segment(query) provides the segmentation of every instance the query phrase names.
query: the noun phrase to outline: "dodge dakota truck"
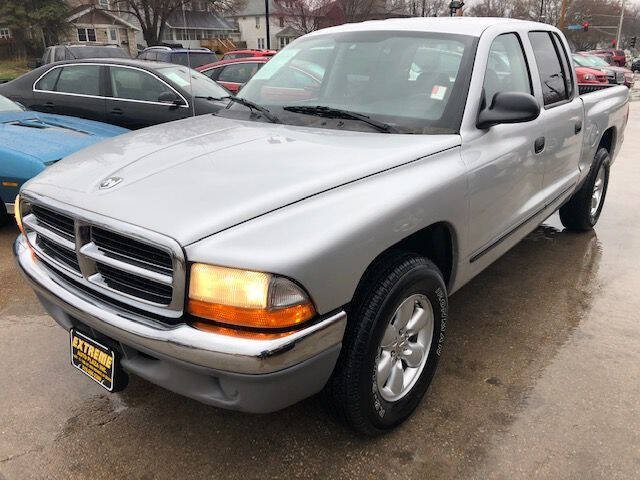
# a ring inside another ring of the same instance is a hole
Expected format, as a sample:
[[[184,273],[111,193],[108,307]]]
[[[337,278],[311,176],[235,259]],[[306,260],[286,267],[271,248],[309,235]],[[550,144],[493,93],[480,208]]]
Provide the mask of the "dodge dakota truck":
[[[69,156],[25,184],[16,202],[16,218],[22,233],[13,245],[18,264],[46,310],[69,334],[71,365],[111,392],[124,388],[131,374],[206,404],[249,412],[273,412],[319,392],[339,419],[363,434],[378,435],[404,422],[417,407],[434,376],[447,331],[448,298],[557,210],[566,229],[585,232],[596,225],[604,204],[611,165],[619,152],[628,116],[628,88],[613,85],[581,95],[567,42],[559,30],[545,24],[510,19],[453,18],[395,19],[344,25],[304,35],[274,56],[220,112],[129,133]]]

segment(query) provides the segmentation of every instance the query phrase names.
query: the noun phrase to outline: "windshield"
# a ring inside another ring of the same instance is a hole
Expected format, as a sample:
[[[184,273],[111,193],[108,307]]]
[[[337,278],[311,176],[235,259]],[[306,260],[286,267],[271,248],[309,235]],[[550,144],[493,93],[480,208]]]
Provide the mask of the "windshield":
[[[590,55],[574,55],[573,57],[575,62],[580,66],[585,67],[607,67],[610,65],[606,61],[599,57],[594,56]]]
[[[216,62],[218,60],[216,55],[212,52],[173,52],[171,55],[171,62],[174,63],[195,68],[207,64]]]
[[[130,56],[122,49],[118,47],[96,47],[65,47],[68,49],[70,57],[75,59],[98,58],[130,58]]]
[[[23,111],[23,108],[19,106],[19,105],[7,98],[1,95],[0,96],[0,112],[19,112]]]
[[[458,133],[470,77],[475,47],[474,37],[462,35],[408,32],[350,32],[341,34],[313,36],[293,42],[270,60],[246,85],[238,96],[266,108],[283,123],[328,128],[371,131],[373,126],[364,122],[327,112],[326,108],[319,114],[318,109],[297,107],[326,107],[366,115],[368,119],[384,123],[399,133]],[[256,117],[242,105],[233,104],[229,110],[241,112],[249,119]]]
[[[158,73],[164,76],[175,84],[189,92],[194,96],[199,97],[207,97],[220,98],[229,96],[229,92],[208,77],[194,70],[181,66],[173,65],[171,66],[157,68]]]

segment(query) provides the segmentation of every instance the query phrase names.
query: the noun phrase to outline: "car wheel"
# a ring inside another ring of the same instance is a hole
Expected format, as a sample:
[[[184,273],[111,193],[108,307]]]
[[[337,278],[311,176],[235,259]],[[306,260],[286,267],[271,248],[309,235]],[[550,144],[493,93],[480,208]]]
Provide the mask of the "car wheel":
[[[598,221],[603,208],[607,191],[609,177],[610,155],[606,148],[601,148],[596,152],[594,163],[584,184],[578,191],[574,193],[570,200],[560,208],[560,218],[562,223],[567,229],[575,231],[587,231],[592,229]]]
[[[377,435],[395,427],[407,419],[419,404],[434,375],[443,346],[448,308],[447,292],[442,275],[432,261],[415,254],[397,253],[386,257],[375,265],[359,287],[349,310],[349,319],[338,364],[324,391],[324,397],[330,409],[338,418],[361,434]]]

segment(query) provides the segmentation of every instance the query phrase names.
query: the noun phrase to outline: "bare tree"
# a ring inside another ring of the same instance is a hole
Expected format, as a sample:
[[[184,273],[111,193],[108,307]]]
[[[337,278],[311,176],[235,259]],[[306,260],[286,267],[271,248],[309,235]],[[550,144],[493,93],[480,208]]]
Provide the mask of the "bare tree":
[[[465,15],[483,17],[507,17],[511,16],[514,2],[510,0],[480,0],[475,3],[465,11]]]
[[[275,8],[274,14],[282,18],[287,26],[291,27],[301,34],[309,33],[319,28],[319,24],[318,19],[323,15],[326,8],[333,0],[274,0]]]
[[[166,28],[167,21],[170,17],[184,8],[188,8],[191,4],[191,0],[116,0],[112,3],[115,10],[121,13],[126,13],[135,17],[140,24],[144,38],[148,45],[154,45],[160,43]],[[245,0],[202,0],[215,11],[222,14],[229,13],[239,9]]]

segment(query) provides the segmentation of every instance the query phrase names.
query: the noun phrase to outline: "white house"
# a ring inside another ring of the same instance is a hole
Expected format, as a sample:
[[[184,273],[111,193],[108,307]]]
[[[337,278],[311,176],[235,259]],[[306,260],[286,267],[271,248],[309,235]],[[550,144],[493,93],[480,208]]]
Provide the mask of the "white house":
[[[284,18],[277,14],[277,8],[273,0],[269,0],[270,35],[271,43],[267,42],[265,0],[247,0],[245,7],[236,14],[230,17],[236,25],[239,32],[240,40],[246,42],[246,48],[251,49],[279,49],[288,44],[291,39],[300,36],[293,33],[289,27],[290,34],[278,37],[279,33],[286,29]]]

